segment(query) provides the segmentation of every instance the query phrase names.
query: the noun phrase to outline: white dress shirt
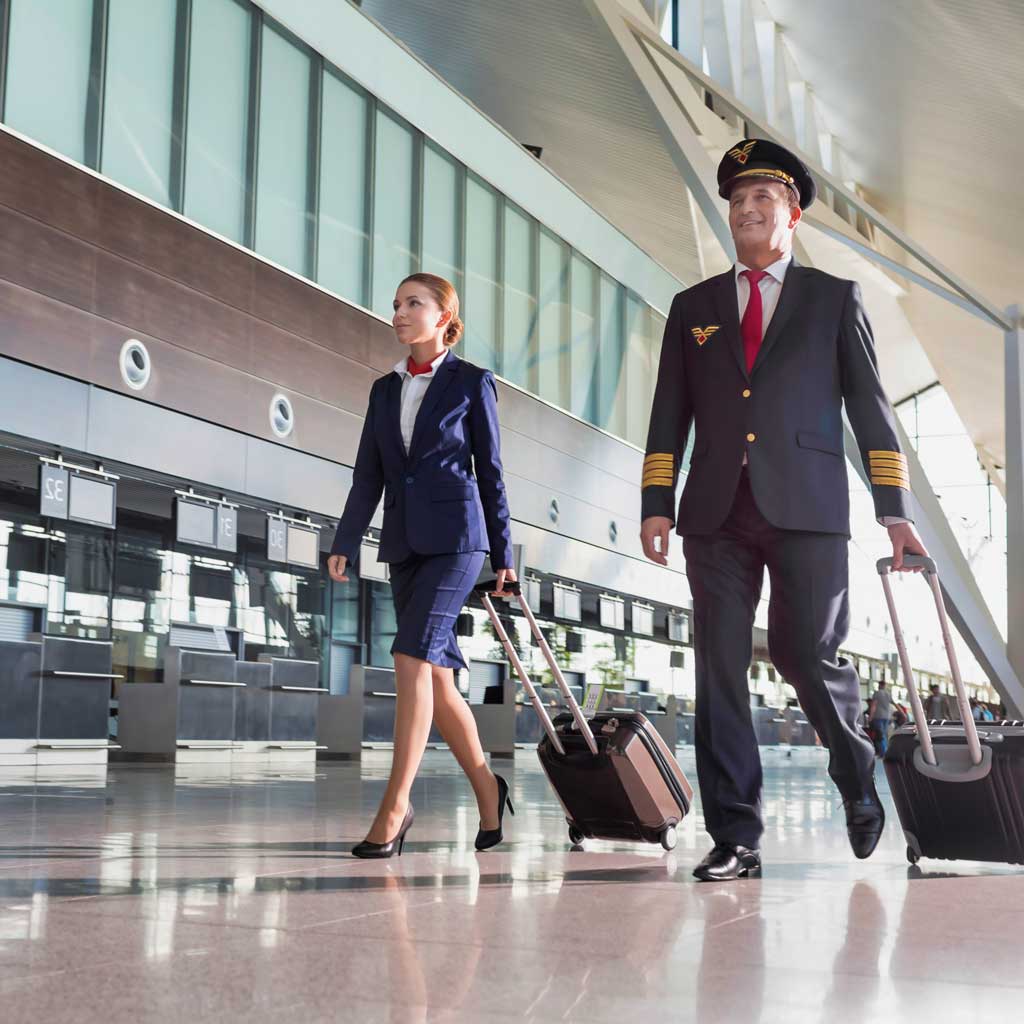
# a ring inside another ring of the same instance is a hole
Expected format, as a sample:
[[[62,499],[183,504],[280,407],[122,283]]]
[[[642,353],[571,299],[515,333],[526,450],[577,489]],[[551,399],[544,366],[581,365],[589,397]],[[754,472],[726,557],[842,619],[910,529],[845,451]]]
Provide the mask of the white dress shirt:
[[[777,306],[787,271],[792,261],[792,256],[788,255],[765,268],[766,274],[760,280],[758,285],[762,298],[762,340]],[[750,295],[750,281],[741,274],[750,268],[737,261],[734,269],[736,284],[739,316],[741,321],[746,310]],[[879,518],[880,524],[886,527],[909,521],[900,517],[887,516]],[[748,460],[745,452],[742,463],[746,465]]]
[[[792,255],[787,255],[766,268],[766,274],[760,281],[758,286],[762,297],[762,339],[777,306],[787,271],[792,261]],[[747,278],[740,275],[749,268],[738,261],[734,269],[736,281],[739,316],[741,323],[750,297],[750,284]]]
[[[439,366],[448,354],[446,349],[432,361],[430,371],[414,375],[408,369],[408,359],[404,359],[395,365],[394,370],[402,379],[400,425],[403,442],[407,455],[410,448],[415,422],[425,394]]]

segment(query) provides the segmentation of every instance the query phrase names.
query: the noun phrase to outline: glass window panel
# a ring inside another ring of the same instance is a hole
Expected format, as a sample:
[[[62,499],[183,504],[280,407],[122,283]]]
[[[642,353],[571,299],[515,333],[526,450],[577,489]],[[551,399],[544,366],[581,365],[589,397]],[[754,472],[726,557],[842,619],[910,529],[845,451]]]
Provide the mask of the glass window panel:
[[[318,260],[318,280],[325,287],[350,300],[366,305],[366,267],[368,244],[366,200],[367,186],[367,122],[369,102],[366,96],[330,73],[324,73],[321,154]]]
[[[539,334],[538,385],[540,396],[564,409],[569,407],[568,340],[569,305],[568,301],[569,279],[569,250],[567,245],[541,228],[538,255],[539,298],[538,329]]]
[[[466,193],[466,251],[465,312],[464,321],[466,325],[465,348],[467,358],[484,367],[494,369],[498,368],[498,347],[497,316],[498,312],[497,253],[497,194],[473,176],[467,174]]]
[[[458,287],[459,245],[459,168],[456,162],[430,145],[425,143],[424,150],[423,216],[423,270],[444,277]]]
[[[531,218],[510,204],[506,202],[504,221],[504,322],[501,373],[509,380],[535,392],[533,349],[533,341],[536,325],[536,301],[534,295],[534,257],[533,238],[534,224]]]
[[[239,243],[245,243],[246,171],[250,70],[251,14],[234,0],[193,0],[187,124],[184,211],[188,217]]]
[[[132,189],[165,205],[170,205],[172,121],[177,0],[149,0],[144,5],[132,0],[109,0],[101,170],[106,174]]]
[[[392,663],[391,646],[397,634],[397,619],[390,585],[374,581],[370,584],[371,608],[371,632],[369,648],[369,665],[381,667],[391,667]]]
[[[600,345],[598,401],[598,424],[618,436],[624,436],[626,425],[626,374],[623,312],[624,288],[605,274],[600,275]]]
[[[354,644],[359,641],[359,615],[360,609],[358,576],[350,566],[346,571],[351,580],[346,584],[332,583],[331,598],[331,636],[334,641]]]
[[[110,639],[110,606],[114,535],[108,531],[72,531],[54,531],[50,549],[48,605],[48,632],[97,639]]]
[[[257,177],[256,250],[281,265],[298,273],[307,274],[307,212],[309,128],[310,56],[268,27],[263,32]]]
[[[661,337],[653,346],[651,315],[649,307],[633,294],[628,294],[626,301],[626,351],[627,421],[626,436],[629,441],[641,447],[645,447]]]
[[[91,52],[93,0],[11,0],[4,121],[12,127],[80,162],[85,161],[85,123]]]
[[[571,413],[591,422],[597,422],[597,380],[599,343],[598,334],[596,266],[574,252],[571,259]]]
[[[415,139],[412,129],[400,123],[382,109],[378,109],[376,127],[374,195],[374,217],[372,310],[391,320],[393,299],[399,283],[414,271],[413,244],[413,187]]]

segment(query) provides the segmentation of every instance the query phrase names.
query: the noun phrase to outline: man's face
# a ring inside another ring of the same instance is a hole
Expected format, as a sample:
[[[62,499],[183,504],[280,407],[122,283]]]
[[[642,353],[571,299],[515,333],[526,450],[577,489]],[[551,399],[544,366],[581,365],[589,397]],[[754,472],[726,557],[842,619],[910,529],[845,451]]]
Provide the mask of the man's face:
[[[801,212],[792,193],[786,186],[774,181],[757,179],[734,186],[729,197],[729,220],[731,233],[738,249],[743,250],[770,248],[785,251],[791,247],[791,236]]]

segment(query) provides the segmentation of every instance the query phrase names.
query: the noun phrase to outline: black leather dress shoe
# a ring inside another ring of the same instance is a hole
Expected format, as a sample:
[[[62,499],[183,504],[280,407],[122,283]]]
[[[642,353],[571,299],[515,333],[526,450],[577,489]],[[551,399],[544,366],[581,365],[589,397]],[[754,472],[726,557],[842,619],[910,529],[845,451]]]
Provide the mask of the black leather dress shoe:
[[[876,847],[884,828],[885,814],[873,782],[859,799],[847,799],[842,802],[846,815],[848,836],[852,850],[858,859],[864,859],[870,856]]]
[[[720,881],[761,877],[762,869],[760,851],[740,846],[718,843],[693,872],[695,878],[701,881]]]

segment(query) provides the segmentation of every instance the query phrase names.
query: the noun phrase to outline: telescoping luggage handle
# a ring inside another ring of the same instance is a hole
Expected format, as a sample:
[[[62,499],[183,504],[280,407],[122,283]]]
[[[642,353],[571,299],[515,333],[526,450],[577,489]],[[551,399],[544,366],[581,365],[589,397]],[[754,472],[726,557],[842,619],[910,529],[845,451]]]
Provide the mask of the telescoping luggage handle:
[[[496,580],[476,585],[474,589],[479,594],[497,635],[505,650],[553,746],[559,754],[564,755],[565,751],[557,732],[496,612],[491,598],[496,586]],[[522,611],[562,694],[566,699],[575,722],[592,754],[598,754],[597,745],[587,720],[567,684],[547,641],[539,627],[523,594],[520,583],[507,581],[504,589],[517,597]]]
[[[971,764],[979,767],[983,760],[983,753],[964,684],[962,680],[939,582],[936,564],[931,557],[917,555],[904,555],[903,564],[909,568],[922,568],[934,598],[944,643],[949,661],[961,717],[964,727]],[[935,768],[939,767],[923,705],[916,686],[889,579],[893,566],[893,557],[878,559],[876,565],[882,584],[894,631],[895,640],[904,678],[908,689],[924,763]]]

